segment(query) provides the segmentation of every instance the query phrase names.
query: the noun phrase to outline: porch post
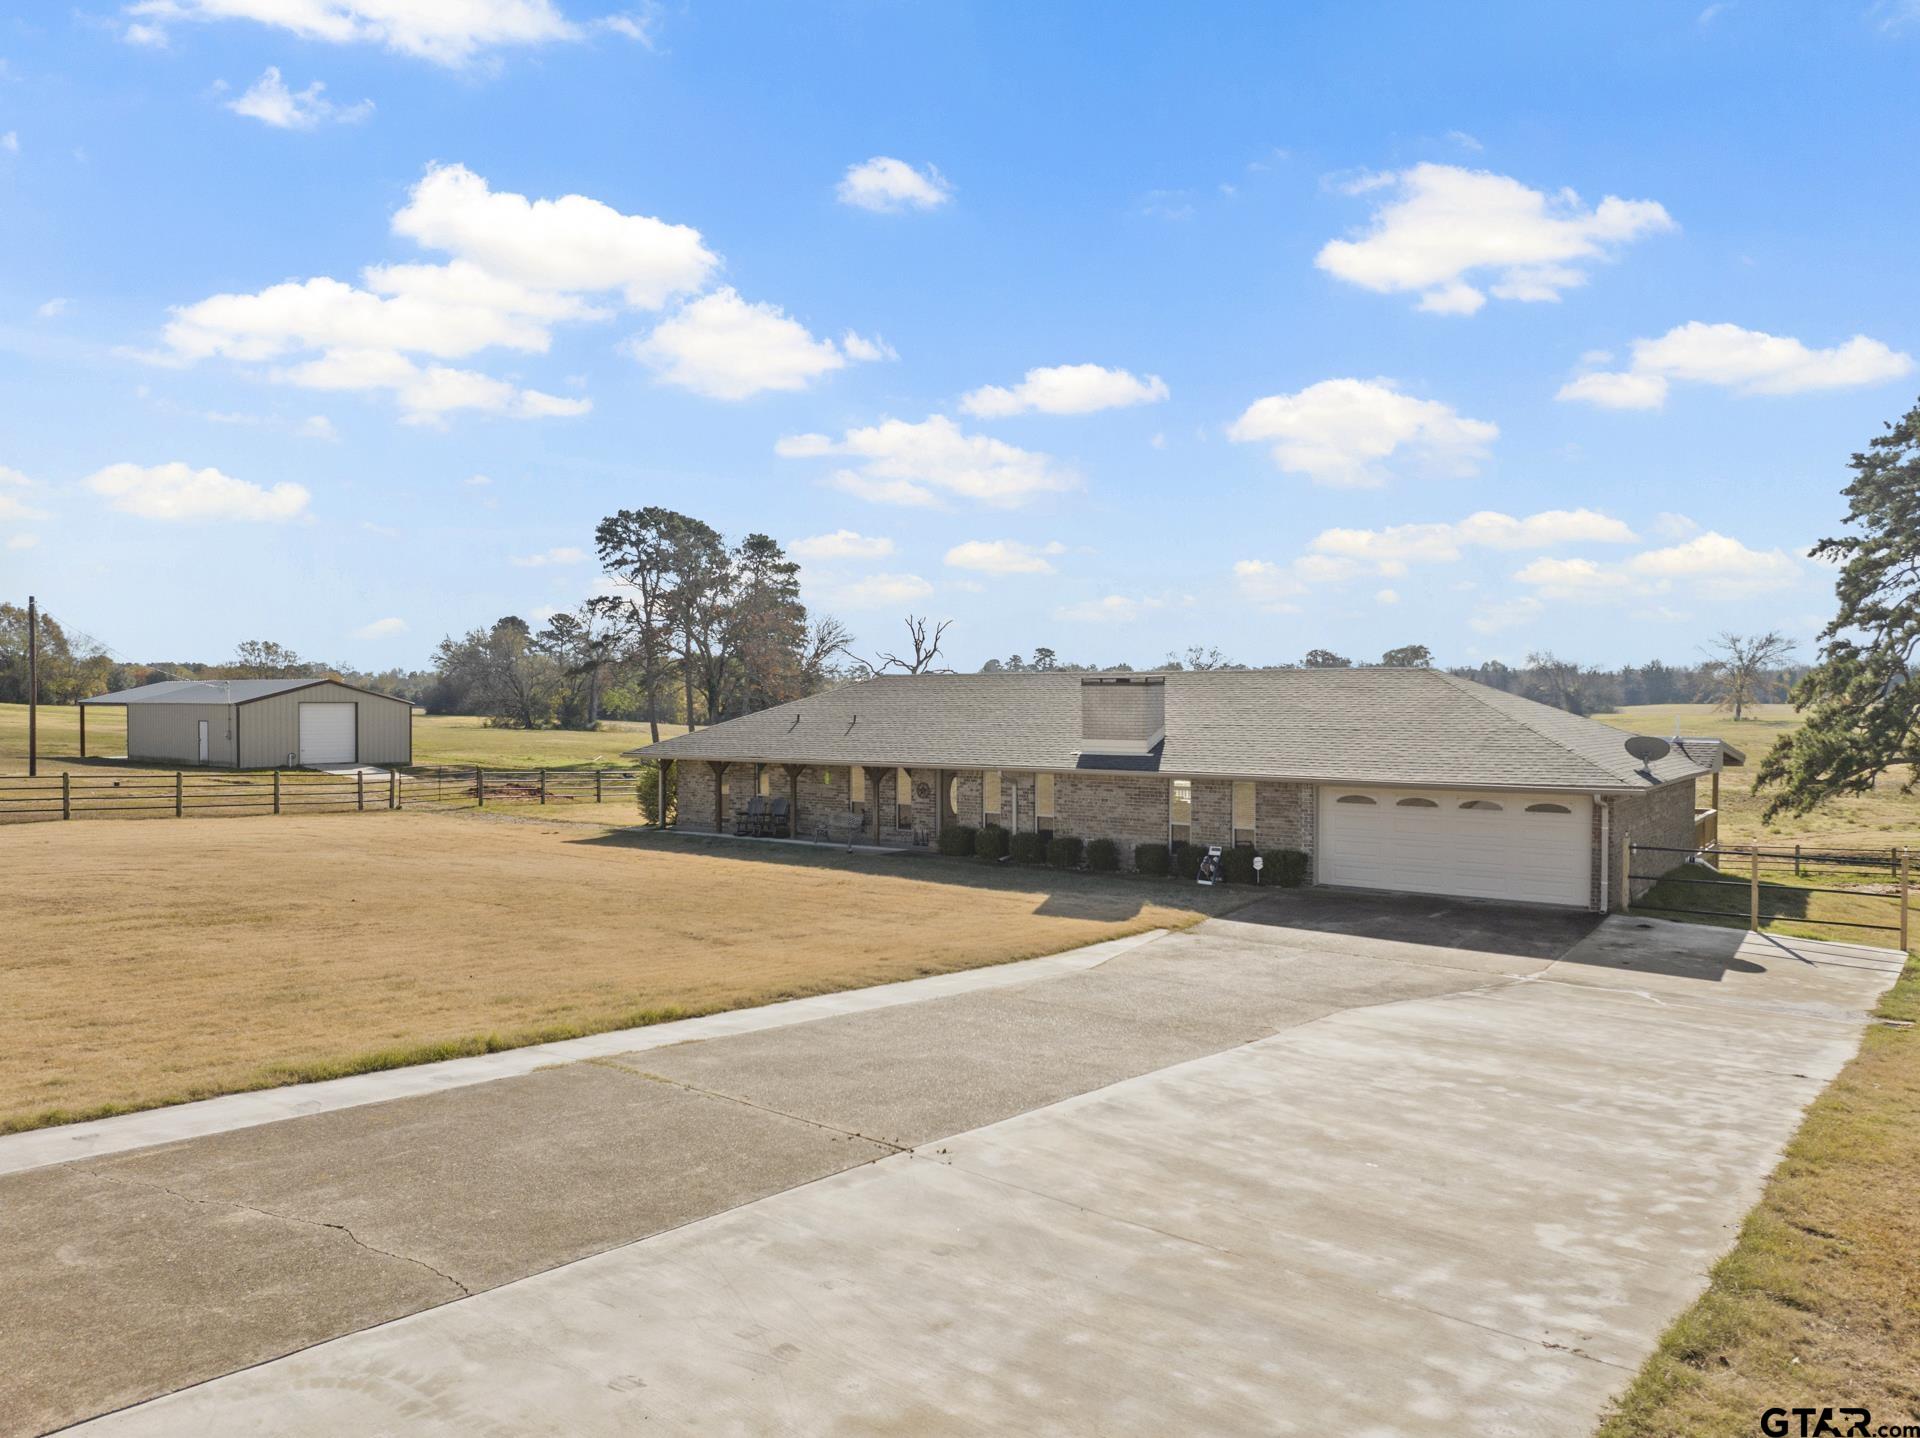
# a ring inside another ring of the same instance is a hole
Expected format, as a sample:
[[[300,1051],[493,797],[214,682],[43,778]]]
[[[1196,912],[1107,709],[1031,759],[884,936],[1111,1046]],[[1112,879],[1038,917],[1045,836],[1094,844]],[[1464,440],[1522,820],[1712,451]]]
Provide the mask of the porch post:
[[[714,822],[715,832],[725,832],[724,815],[724,795],[723,784],[726,765],[713,761],[708,761],[715,781],[714,796]]]
[[[876,846],[880,845],[882,825],[881,818],[881,804],[875,782],[875,772],[870,766],[863,766],[866,774],[866,790],[868,794],[872,817],[873,840]]]

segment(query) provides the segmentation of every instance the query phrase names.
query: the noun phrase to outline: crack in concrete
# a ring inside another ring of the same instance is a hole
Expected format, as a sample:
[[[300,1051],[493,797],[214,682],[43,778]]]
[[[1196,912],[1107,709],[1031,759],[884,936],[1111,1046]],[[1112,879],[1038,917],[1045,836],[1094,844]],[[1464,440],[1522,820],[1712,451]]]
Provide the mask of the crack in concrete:
[[[615,1058],[593,1058],[581,1062],[621,1072],[645,1080],[676,1088],[686,1092],[729,1102],[766,1114],[796,1122],[844,1137],[856,1139],[882,1147],[895,1154],[912,1152],[910,1148],[879,1137],[839,1127],[822,1121],[764,1105],[736,1095],[710,1089],[621,1063]]]
[[[252,1213],[277,1221],[336,1231],[367,1252],[423,1268],[456,1288],[462,1297],[471,1297],[475,1291],[460,1280],[420,1258],[383,1249],[364,1240],[345,1224],[274,1211],[237,1200],[205,1197],[183,1192],[160,1183],[95,1170],[90,1176],[99,1180],[159,1193],[186,1203],[220,1207]]]

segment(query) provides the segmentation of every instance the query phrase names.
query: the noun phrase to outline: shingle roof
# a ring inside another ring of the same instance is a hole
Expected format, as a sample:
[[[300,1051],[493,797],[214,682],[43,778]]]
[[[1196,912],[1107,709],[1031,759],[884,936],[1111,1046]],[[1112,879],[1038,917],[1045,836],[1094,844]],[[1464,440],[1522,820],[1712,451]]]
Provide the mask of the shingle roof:
[[[1178,775],[1484,787],[1640,790],[1703,772],[1704,766],[1677,749],[1645,771],[1623,748],[1627,734],[1605,725],[1434,670],[1384,669],[1173,672],[1166,675],[1165,736],[1157,770]],[[887,676],[854,683],[630,752],[649,758],[1051,770],[1139,768],[1140,762],[1080,755],[1080,674],[1079,673]]]
[[[165,681],[85,699],[80,703],[94,705],[168,704],[219,705],[243,704],[282,693],[323,683],[332,683],[380,698],[397,699],[391,695],[383,695],[335,680],[307,678],[181,680]]]

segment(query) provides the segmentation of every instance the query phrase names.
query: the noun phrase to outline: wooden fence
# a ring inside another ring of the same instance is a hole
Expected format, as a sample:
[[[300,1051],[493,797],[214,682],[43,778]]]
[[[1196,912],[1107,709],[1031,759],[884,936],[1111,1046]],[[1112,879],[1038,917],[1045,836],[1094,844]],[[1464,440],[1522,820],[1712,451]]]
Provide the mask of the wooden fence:
[[[91,770],[33,777],[0,775],[0,823],[102,818],[268,815],[307,812],[359,812],[417,808],[437,809],[622,802],[640,810],[640,795],[655,782],[653,768],[573,770],[507,770],[459,766],[413,766],[339,774],[300,770],[244,771],[193,770],[168,773],[130,773]]]

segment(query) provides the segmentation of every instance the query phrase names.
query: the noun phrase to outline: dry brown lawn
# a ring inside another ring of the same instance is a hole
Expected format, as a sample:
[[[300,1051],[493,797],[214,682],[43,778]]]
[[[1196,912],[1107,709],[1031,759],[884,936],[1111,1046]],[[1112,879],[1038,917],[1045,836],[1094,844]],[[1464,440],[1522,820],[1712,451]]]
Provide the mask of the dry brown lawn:
[[[408,812],[18,826],[0,836],[8,932],[0,956],[0,1131],[455,1055],[1029,957],[1154,927],[1183,926],[1246,896],[1159,881],[1007,870],[929,856],[878,857],[624,833],[589,825]]]

